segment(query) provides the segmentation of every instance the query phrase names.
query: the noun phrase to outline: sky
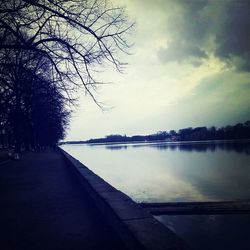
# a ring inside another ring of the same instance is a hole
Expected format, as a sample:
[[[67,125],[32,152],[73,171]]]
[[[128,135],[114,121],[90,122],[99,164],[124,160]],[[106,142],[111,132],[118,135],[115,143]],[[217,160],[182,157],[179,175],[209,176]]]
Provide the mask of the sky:
[[[69,128],[65,140],[85,140],[91,138],[97,138],[112,134],[132,135],[141,134],[149,134],[173,129],[177,130],[184,127],[210,126],[214,125],[218,127],[250,120],[250,1],[212,0],[113,0],[114,6],[124,6],[128,17],[136,23],[133,33],[129,38],[133,43],[130,53],[132,55],[121,55],[120,60],[127,63],[124,73],[119,73],[109,68],[102,73],[102,80],[111,83],[101,86],[97,92],[97,100],[103,103],[105,110],[101,110],[90,98],[82,93],[72,116]]]

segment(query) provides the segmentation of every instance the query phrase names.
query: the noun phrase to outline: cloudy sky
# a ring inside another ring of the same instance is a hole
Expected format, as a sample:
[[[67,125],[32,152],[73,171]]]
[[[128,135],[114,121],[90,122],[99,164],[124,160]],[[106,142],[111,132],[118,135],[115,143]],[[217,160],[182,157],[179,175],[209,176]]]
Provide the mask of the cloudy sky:
[[[134,43],[130,56],[122,56],[121,60],[128,63],[125,72],[121,74],[111,70],[105,71],[102,75],[104,81],[113,82],[99,89],[97,97],[100,102],[104,103],[105,111],[100,110],[88,96],[81,95],[77,108],[72,117],[66,140],[79,140],[100,137],[110,134],[146,134],[164,130],[177,129],[193,126],[221,126],[250,120],[250,1],[212,0],[113,0],[114,4],[126,7],[127,15],[136,22],[135,30],[131,39]]]

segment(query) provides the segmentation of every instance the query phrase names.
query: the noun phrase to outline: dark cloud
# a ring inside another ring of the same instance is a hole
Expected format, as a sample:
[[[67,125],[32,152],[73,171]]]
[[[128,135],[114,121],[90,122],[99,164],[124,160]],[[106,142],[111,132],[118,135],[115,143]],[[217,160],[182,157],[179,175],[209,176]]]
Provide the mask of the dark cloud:
[[[239,70],[246,71],[250,71],[250,62],[249,58],[250,44],[250,1],[244,0],[238,1],[226,0],[222,1],[214,0],[206,0],[202,1],[198,0],[188,1],[181,0],[177,1],[169,1],[173,4],[168,7],[168,12],[171,7],[170,14],[167,19],[167,34],[169,41],[167,45],[159,51],[159,57],[164,62],[174,61],[191,63],[197,65],[201,64],[208,55],[213,55],[219,58],[223,61]]]
[[[165,62],[176,61],[181,62],[186,61],[188,60],[192,65],[196,66],[200,65],[203,59],[207,58],[207,55],[205,51],[200,49],[198,46],[193,45],[189,44],[184,45],[182,44],[172,43],[170,44],[169,44],[167,49],[160,49],[159,52],[159,56],[161,60]]]
[[[249,58],[250,52],[250,1],[235,1],[227,4],[224,8],[225,18],[221,20],[220,24],[220,29],[215,35],[215,40],[217,47],[215,51],[215,55],[229,62],[230,63],[234,63],[236,68],[246,71],[250,71],[250,62]]]

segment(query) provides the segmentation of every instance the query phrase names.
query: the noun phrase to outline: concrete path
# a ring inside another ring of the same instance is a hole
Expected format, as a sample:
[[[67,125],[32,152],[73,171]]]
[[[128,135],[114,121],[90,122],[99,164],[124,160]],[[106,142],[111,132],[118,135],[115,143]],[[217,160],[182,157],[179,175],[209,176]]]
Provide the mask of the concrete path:
[[[112,229],[106,224],[86,192],[83,189],[75,175],[67,165],[60,153],[56,153],[51,151],[36,153],[27,153],[19,161],[13,162],[0,166],[0,249],[9,250],[51,250],[49,249],[58,250],[97,250],[101,249],[114,250],[123,250],[124,247]]]

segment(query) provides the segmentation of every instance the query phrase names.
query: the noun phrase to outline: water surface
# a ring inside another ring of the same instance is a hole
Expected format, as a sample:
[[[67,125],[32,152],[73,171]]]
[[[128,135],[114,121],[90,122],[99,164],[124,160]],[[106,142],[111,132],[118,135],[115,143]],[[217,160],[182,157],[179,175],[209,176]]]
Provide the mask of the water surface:
[[[155,216],[158,220],[174,232],[185,241],[195,250],[246,250],[250,249],[249,227],[250,223],[250,214],[228,214],[226,215],[167,215]]]
[[[126,193],[136,201],[153,202],[184,201],[231,200],[250,199],[250,142],[243,143],[207,142],[186,142],[182,143],[120,144],[90,145],[83,144],[79,145],[63,145],[62,148],[79,160],[94,172],[103,178],[116,188]]]

